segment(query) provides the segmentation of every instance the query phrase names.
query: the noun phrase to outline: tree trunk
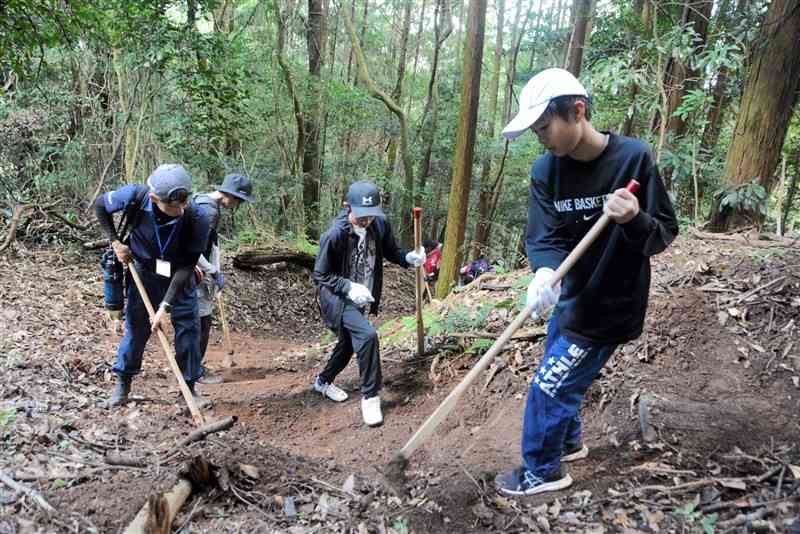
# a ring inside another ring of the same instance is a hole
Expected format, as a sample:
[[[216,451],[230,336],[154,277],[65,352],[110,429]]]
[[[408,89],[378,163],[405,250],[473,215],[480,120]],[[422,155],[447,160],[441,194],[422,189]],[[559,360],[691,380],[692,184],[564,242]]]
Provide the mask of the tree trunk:
[[[403,25],[398,63],[396,84],[391,97],[398,106],[402,106],[402,97],[406,66],[408,43],[410,31],[412,0],[405,0],[403,20]],[[413,244],[413,224],[411,211],[414,199],[414,184],[413,175],[405,174],[404,179],[404,184],[402,200],[402,225],[400,238],[403,245],[410,248]],[[390,143],[390,156],[386,170],[387,178],[393,174],[394,170],[398,140],[393,137]]]
[[[728,88],[731,82],[728,66],[721,66],[716,74],[715,81],[712,91],[712,100],[708,112],[701,143],[701,152],[711,151],[716,146],[721,128],[723,112],[730,100],[728,96]],[[731,18],[728,12],[728,0],[726,0],[721,4],[717,20],[717,31],[718,39],[729,39],[727,30],[731,24]],[[735,14],[740,16],[746,4],[746,0],[738,0]]]
[[[313,240],[317,240],[320,235],[320,129],[322,104],[321,99],[321,71],[324,61],[325,27],[325,20],[322,0],[308,0],[307,48],[308,52],[309,68],[308,92],[310,99],[309,111],[304,117],[304,129],[305,137],[302,167],[303,177],[303,199],[306,235]]]
[[[587,35],[587,30],[590,26],[593,8],[593,0],[576,0],[575,10],[576,10],[574,27],[572,31],[567,55],[566,70],[570,71],[576,78],[579,77],[582,65],[583,53]]]
[[[421,8],[419,14],[419,18],[417,30],[416,34],[415,51],[413,70],[413,76],[415,77],[417,73],[418,64],[421,40],[422,40],[422,34],[424,25],[426,8],[427,6],[427,0],[423,0]]]
[[[293,176],[298,176],[305,151],[304,145],[306,138],[304,116],[297,93],[291,71],[285,56],[286,40],[286,26],[285,15],[282,11],[277,0],[271,3],[275,14],[277,29],[277,37],[276,54],[278,62],[286,84],[289,95],[292,101],[293,111],[297,132],[295,154],[290,163],[290,171]]]
[[[423,153],[420,161],[419,178],[419,183],[416,189],[416,204],[421,203],[421,195],[425,192],[427,185],[427,177],[429,176],[434,142],[438,124],[438,66],[442,45],[452,31],[451,14],[449,0],[437,0],[435,9],[434,28],[434,48],[426,103],[420,123],[420,130],[423,142]]]
[[[755,179],[769,193],[774,185],[774,171],[778,162],[800,86],[800,0],[773,0],[768,9],[751,62],[740,105],[740,111],[727,157],[725,171],[726,189],[732,190]],[[712,228],[721,231],[743,226],[753,221],[760,225],[765,218],[761,212],[740,206],[724,208],[720,206],[721,196],[716,199],[712,214]]]
[[[482,161],[479,196],[478,201],[478,210],[473,239],[472,258],[478,258],[488,250],[488,237],[490,224],[489,213],[491,207],[492,185],[490,178],[492,159],[491,149],[487,149],[486,154]],[[492,76],[489,88],[489,100],[488,123],[486,127],[486,134],[490,142],[494,141],[498,99],[499,81],[502,62],[505,0],[497,0],[497,25]]]
[[[466,218],[469,198],[479,98],[486,12],[486,0],[472,0],[469,5],[468,36],[463,52],[464,56],[463,67],[464,71],[459,119],[454,157],[453,176],[449,198],[446,236],[444,242],[444,249],[436,291],[438,298],[443,298],[449,293],[451,285],[455,282],[461,258],[464,239]]]
[[[413,191],[414,176],[410,152],[408,146],[408,132],[406,115],[398,103],[378,87],[371,77],[368,68],[365,58],[358,40],[352,20],[345,14],[344,21],[348,31],[355,56],[359,77],[366,86],[372,97],[383,102],[386,107],[397,117],[400,129],[400,151],[407,183],[411,182]],[[410,202],[408,206],[403,206],[404,210],[410,211],[411,207]]]

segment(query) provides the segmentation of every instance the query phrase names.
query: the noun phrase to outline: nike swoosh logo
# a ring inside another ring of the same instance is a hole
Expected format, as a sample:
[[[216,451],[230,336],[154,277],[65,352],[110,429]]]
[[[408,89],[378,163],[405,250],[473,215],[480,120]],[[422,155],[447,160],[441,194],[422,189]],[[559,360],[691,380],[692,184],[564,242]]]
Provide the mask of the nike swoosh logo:
[[[592,219],[600,214],[600,212],[598,211],[591,215],[583,215],[583,219],[584,221],[588,221]]]

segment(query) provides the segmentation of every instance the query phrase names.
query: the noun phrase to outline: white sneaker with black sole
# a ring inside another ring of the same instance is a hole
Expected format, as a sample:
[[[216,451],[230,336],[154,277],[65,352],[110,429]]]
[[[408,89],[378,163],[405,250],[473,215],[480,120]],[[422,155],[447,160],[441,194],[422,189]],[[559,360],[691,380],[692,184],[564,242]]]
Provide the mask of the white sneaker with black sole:
[[[363,419],[366,424],[371,427],[380,426],[383,422],[383,418],[381,410],[381,403],[379,395],[372,397],[362,399],[361,407]]]
[[[333,384],[323,383],[318,376],[313,386],[314,390],[320,393],[324,396],[336,402],[345,402],[348,398],[347,393]]]

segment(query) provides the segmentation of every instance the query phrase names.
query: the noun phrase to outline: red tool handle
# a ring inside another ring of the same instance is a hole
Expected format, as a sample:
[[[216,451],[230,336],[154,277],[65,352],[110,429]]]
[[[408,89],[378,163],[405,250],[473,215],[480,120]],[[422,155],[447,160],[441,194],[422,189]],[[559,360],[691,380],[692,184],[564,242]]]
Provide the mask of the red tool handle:
[[[640,189],[641,185],[637,180],[633,179],[631,179],[627,185],[626,188],[629,192],[634,193],[635,193]]]
[[[416,221],[421,219],[422,209],[421,207],[416,207],[412,208],[413,217]]]

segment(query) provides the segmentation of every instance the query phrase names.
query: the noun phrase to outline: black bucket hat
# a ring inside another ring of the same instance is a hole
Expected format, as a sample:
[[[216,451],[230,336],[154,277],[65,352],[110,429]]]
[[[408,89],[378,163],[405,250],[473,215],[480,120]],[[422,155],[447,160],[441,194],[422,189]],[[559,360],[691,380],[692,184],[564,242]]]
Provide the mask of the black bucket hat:
[[[221,186],[216,187],[216,190],[230,195],[243,201],[251,203],[255,202],[255,197],[252,196],[253,185],[251,180],[242,174],[234,173],[226,175]]]

